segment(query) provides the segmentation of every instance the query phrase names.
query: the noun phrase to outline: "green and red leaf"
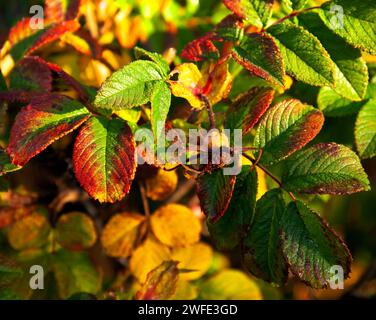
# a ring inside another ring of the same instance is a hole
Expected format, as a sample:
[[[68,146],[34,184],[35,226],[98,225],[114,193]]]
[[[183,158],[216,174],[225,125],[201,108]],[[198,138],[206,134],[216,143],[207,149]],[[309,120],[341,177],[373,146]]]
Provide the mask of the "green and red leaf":
[[[214,33],[207,33],[207,34],[199,38],[192,41],[186,45],[181,54],[182,58],[193,61],[200,61],[208,59],[215,59],[219,57],[219,51],[215,45],[214,45],[213,41],[216,41],[216,37]]]
[[[81,4],[81,0],[45,0],[45,16],[47,21],[52,22],[60,22],[77,18],[79,10]]]
[[[289,99],[281,102],[269,109],[262,119],[257,130],[254,143],[255,147],[263,149],[261,160],[263,163],[270,164],[275,163],[287,157],[303,147],[315,137],[320,131],[324,122],[324,117],[320,111],[314,107],[302,104],[299,100]]]
[[[331,270],[333,266],[339,266],[343,268],[343,274],[345,279],[349,277],[351,262],[351,254],[341,238],[330,228],[324,220],[311,210],[302,202],[298,200],[295,202],[291,202],[288,206],[285,213],[282,217],[281,224],[281,228],[282,250],[289,267],[293,274],[308,285],[314,288],[324,288],[328,286],[335,272]]]
[[[264,79],[272,84],[284,87],[284,77],[285,75],[284,64],[280,50],[271,36],[261,32],[262,33],[254,33],[246,34],[233,49],[232,56],[236,61],[253,74]]]
[[[7,154],[5,150],[1,149],[0,150],[0,176],[4,175],[6,173],[16,171],[20,169],[22,167],[12,164],[8,154]]]
[[[240,18],[247,20],[253,24],[258,27],[266,26],[267,23],[271,15],[272,5],[273,7],[274,0],[223,0],[223,2],[227,8]]]
[[[273,99],[274,95],[274,91],[272,88],[264,87],[255,87],[237,97],[236,99],[230,108],[225,122],[225,128],[234,129],[242,129],[243,135],[247,133],[256,125],[260,118],[266,111],[270,105]]]
[[[242,251],[244,264],[248,271],[257,277],[276,285],[282,285],[286,282],[288,273],[286,263],[283,256],[281,243],[279,235],[280,227],[280,223],[285,211],[285,206],[281,189],[273,189],[269,191],[257,202],[255,214],[251,227],[246,237],[243,242]]]
[[[283,187],[287,190],[295,192],[314,194],[333,194],[337,195],[346,194],[350,194],[362,191],[368,191],[370,188],[368,178],[363,168],[357,155],[347,147],[333,143],[320,143],[297,153],[288,160],[286,164],[286,169],[283,175],[282,180]]]
[[[122,200],[129,191],[134,177],[136,168],[135,153],[135,144],[132,132],[126,122],[118,118],[110,119],[98,116],[90,119],[82,128],[76,139],[73,155],[73,166],[76,177],[81,185],[90,196],[101,202],[108,202],[112,203]]]
[[[15,90],[21,90],[43,92],[50,92],[52,88],[52,76],[49,67],[45,64],[43,60],[38,57],[26,57],[20,61],[17,65],[12,71],[10,75],[10,89]]]
[[[7,149],[13,164],[22,166],[27,163],[30,159],[45,149],[55,141],[77,128],[90,117],[89,111],[77,101],[71,99],[67,97],[56,94],[40,95],[31,101],[29,105],[21,109],[16,118],[10,134],[9,145]]]
[[[207,217],[211,223],[218,221],[225,213],[229,205],[235,186],[236,176],[224,175],[223,169],[217,169],[210,173],[204,174],[197,178],[197,193],[200,200],[201,207],[204,213]]]
[[[208,230],[216,246],[219,250],[228,249],[232,249],[237,246],[245,235],[251,223],[254,213],[256,202],[257,187],[258,185],[256,169],[251,170],[251,166],[243,166],[241,173],[236,177],[236,181],[232,197],[227,210],[221,219],[214,223],[207,221]]]

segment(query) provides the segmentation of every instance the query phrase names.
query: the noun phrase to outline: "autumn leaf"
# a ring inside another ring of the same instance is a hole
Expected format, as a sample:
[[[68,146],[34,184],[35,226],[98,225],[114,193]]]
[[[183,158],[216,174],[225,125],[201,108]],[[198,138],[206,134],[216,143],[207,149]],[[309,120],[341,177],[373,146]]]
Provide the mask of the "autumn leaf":
[[[77,128],[90,117],[89,111],[77,101],[71,99],[67,97],[56,94],[47,94],[34,98],[29,105],[21,110],[16,117],[15,122],[11,130],[8,148],[7,149],[13,164],[23,166],[33,157],[45,149],[55,141]]]
[[[159,169],[156,174],[149,178],[145,180],[146,191],[146,195],[151,199],[155,201],[159,200],[159,201],[167,199],[176,189],[178,182],[178,176],[175,171],[168,171]]]
[[[136,213],[123,213],[112,216],[105,226],[101,235],[101,242],[106,254],[112,257],[123,258],[130,256],[134,249],[137,240],[143,237],[145,230],[145,217]]]
[[[189,208],[178,204],[169,204],[159,208],[151,217],[151,227],[156,238],[164,244],[173,247],[185,246],[190,245],[199,241],[201,226],[198,219]]]
[[[178,269],[177,267],[178,263],[174,261],[166,261],[148,273],[147,278],[140,291],[137,292],[136,296],[136,300],[166,300],[170,298],[175,294],[177,287],[177,283],[179,275]]]
[[[88,193],[92,197],[101,202],[114,202],[122,200],[129,191],[135,174],[136,165],[135,160],[135,145],[132,132],[127,123],[120,119],[109,119],[102,117],[93,117],[84,125],[76,139],[73,155],[73,166],[76,177],[82,186]]]
[[[205,107],[205,103],[200,99],[200,95],[206,95],[209,101],[213,105],[217,103],[228,96],[232,83],[232,77],[228,70],[228,66],[227,63],[213,64],[215,63],[205,63],[200,71],[195,64],[189,63],[185,63],[176,67],[174,71],[178,73],[179,77],[177,81],[171,80],[168,81],[170,85],[172,93],[176,96],[186,99],[194,109],[202,109]]]

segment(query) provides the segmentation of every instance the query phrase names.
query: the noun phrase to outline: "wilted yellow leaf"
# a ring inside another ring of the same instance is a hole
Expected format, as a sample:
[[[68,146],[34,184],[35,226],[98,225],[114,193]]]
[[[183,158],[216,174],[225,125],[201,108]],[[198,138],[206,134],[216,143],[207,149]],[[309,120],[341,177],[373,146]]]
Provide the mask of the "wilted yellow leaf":
[[[213,105],[220,101],[228,96],[232,82],[232,77],[228,70],[228,63],[223,63],[219,64],[213,63],[205,63],[201,71],[197,67],[194,63],[185,63],[176,67],[175,70],[179,75],[178,81],[169,81],[171,88],[173,94],[178,97],[181,97],[187,100],[194,109],[203,109],[206,105],[199,97],[200,94],[204,94],[208,98],[209,102]]]
[[[203,283],[201,287],[200,298],[210,300],[258,300],[262,299],[262,295],[260,290],[255,282],[242,272],[238,270],[232,269],[228,269],[220,272],[210,278]]]
[[[29,248],[37,248],[42,246],[47,243],[48,239],[51,229],[49,222],[44,214],[36,212],[19,220],[12,225],[8,233],[8,240],[10,244],[13,248],[17,250],[21,250]]]
[[[213,256],[213,252],[212,248],[208,245],[204,243],[198,243],[187,247],[177,248],[172,249],[172,260],[179,262],[178,267],[181,270],[193,270],[185,273],[185,271],[180,274],[180,278],[183,280],[194,280],[199,278],[207,272],[212,262]]]
[[[101,242],[107,255],[114,257],[128,257],[132,252],[135,243],[138,237],[142,236],[145,219],[145,217],[139,214],[135,213],[121,213],[113,216],[108,222],[104,228],[101,237]]]
[[[175,171],[166,171],[159,168],[157,174],[146,180],[145,185],[146,183],[146,193],[149,198],[153,200],[164,200],[168,198],[176,189],[178,181],[178,177]]]
[[[176,291],[179,272],[177,266],[177,262],[173,261],[166,261],[148,273],[147,278],[141,289],[137,292],[136,297],[137,300],[165,300],[169,299],[174,295]]]
[[[190,209],[182,205],[176,204],[168,204],[158,209],[151,217],[151,226],[154,233],[158,240],[167,245],[173,247],[186,246],[198,242],[200,237],[201,227],[200,221],[198,219]]]
[[[130,270],[133,275],[142,283],[146,281],[147,276],[149,272],[158,266],[165,261],[170,260],[171,254],[170,249],[159,242],[150,234],[148,237],[133,253],[130,260]]]
[[[80,212],[72,212],[63,215],[58,221],[56,227],[56,239],[62,247],[71,250],[81,250],[89,248],[95,244],[97,237],[96,231],[93,220],[85,214]]]

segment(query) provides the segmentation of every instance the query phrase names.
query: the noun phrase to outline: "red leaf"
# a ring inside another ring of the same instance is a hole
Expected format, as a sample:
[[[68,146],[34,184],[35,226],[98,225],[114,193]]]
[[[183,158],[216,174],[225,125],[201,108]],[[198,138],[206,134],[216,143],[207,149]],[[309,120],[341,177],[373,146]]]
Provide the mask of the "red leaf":
[[[222,169],[218,169],[210,173],[201,175],[197,180],[197,193],[200,200],[201,207],[203,211],[210,221],[213,223],[219,220],[223,216],[227,209],[231,199],[233,192],[236,180],[236,176],[224,175]]]
[[[44,91],[49,92],[52,88],[52,76],[50,70],[43,60],[38,57],[26,57],[21,60],[12,72],[10,76],[10,87],[13,89],[24,89],[28,91]]]
[[[64,34],[68,32],[74,32],[79,29],[80,26],[78,22],[74,20],[69,20],[71,21],[65,21],[56,25],[51,26],[51,27],[41,34],[31,47],[26,51],[26,55],[29,55],[41,47],[49,43],[58,39]]]
[[[45,0],[45,16],[47,21],[56,22],[61,22],[67,20],[72,20],[77,18],[79,10],[81,4],[81,0],[69,0],[67,5],[66,1],[60,0]]]
[[[95,199],[101,202],[108,202],[112,203],[122,200],[129,191],[134,177],[136,168],[135,155],[135,144],[132,132],[126,122],[118,118],[110,119],[102,117],[93,117],[84,125],[76,139],[73,155],[73,165],[75,174],[77,179],[88,194]]]
[[[269,107],[273,99],[274,95],[274,90],[270,88],[255,87],[237,97],[228,112],[228,116],[226,120],[226,124],[233,129],[243,129],[243,135],[250,131],[257,123],[261,117]]]
[[[16,117],[15,122],[11,130],[8,151],[13,164],[23,166],[33,157],[45,149],[56,140],[62,137],[78,127],[89,118],[90,114],[86,108],[78,102],[67,97],[56,94],[40,95],[33,99],[29,105],[21,109]]]
[[[201,37],[192,41],[186,45],[182,52],[181,57],[188,60],[195,61],[200,61],[204,60],[208,58],[219,58],[219,51],[212,42],[218,40],[213,33],[209,33]]]

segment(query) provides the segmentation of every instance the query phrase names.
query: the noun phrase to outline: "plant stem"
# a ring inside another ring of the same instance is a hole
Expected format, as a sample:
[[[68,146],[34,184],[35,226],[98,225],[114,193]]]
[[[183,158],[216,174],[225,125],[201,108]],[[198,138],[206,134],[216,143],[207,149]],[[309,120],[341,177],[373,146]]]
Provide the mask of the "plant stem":
[[[245,153],[242,155],[258,167],[268,175],[271,179],[277,183],[280,188],[284,190],[283,185],[282,187],[282,182],[273,174],[270,171],[260,164],[256,162],[257,161],[250,156]],[[291,197],[292,201],[296,201],[296,199],[294,195],[290,192],[286,190],[285,190],[289,195]]]
[[[302,13],[316,9],[318,9],[321,7],[319,6],[315,6],[313,7],[308,8],[298,11],[294,11],[291,13],[280,19],[276,21],[271,25],[268,28],[281,23]]]
[[[200,98],[205,104],[208,114],[210,126],[210,129],[215,129],[215,115],[213,111],[212,107],[209,100],[206,96],[207,95],[202,94],[201,93]]]
[[[150,214],[150,209],[148,200],[146,194],[145,188],[143,183],[141,182],[140,181],[139,185],[142,201],[145,215],[147,219],[148,220],[149,220]]]

